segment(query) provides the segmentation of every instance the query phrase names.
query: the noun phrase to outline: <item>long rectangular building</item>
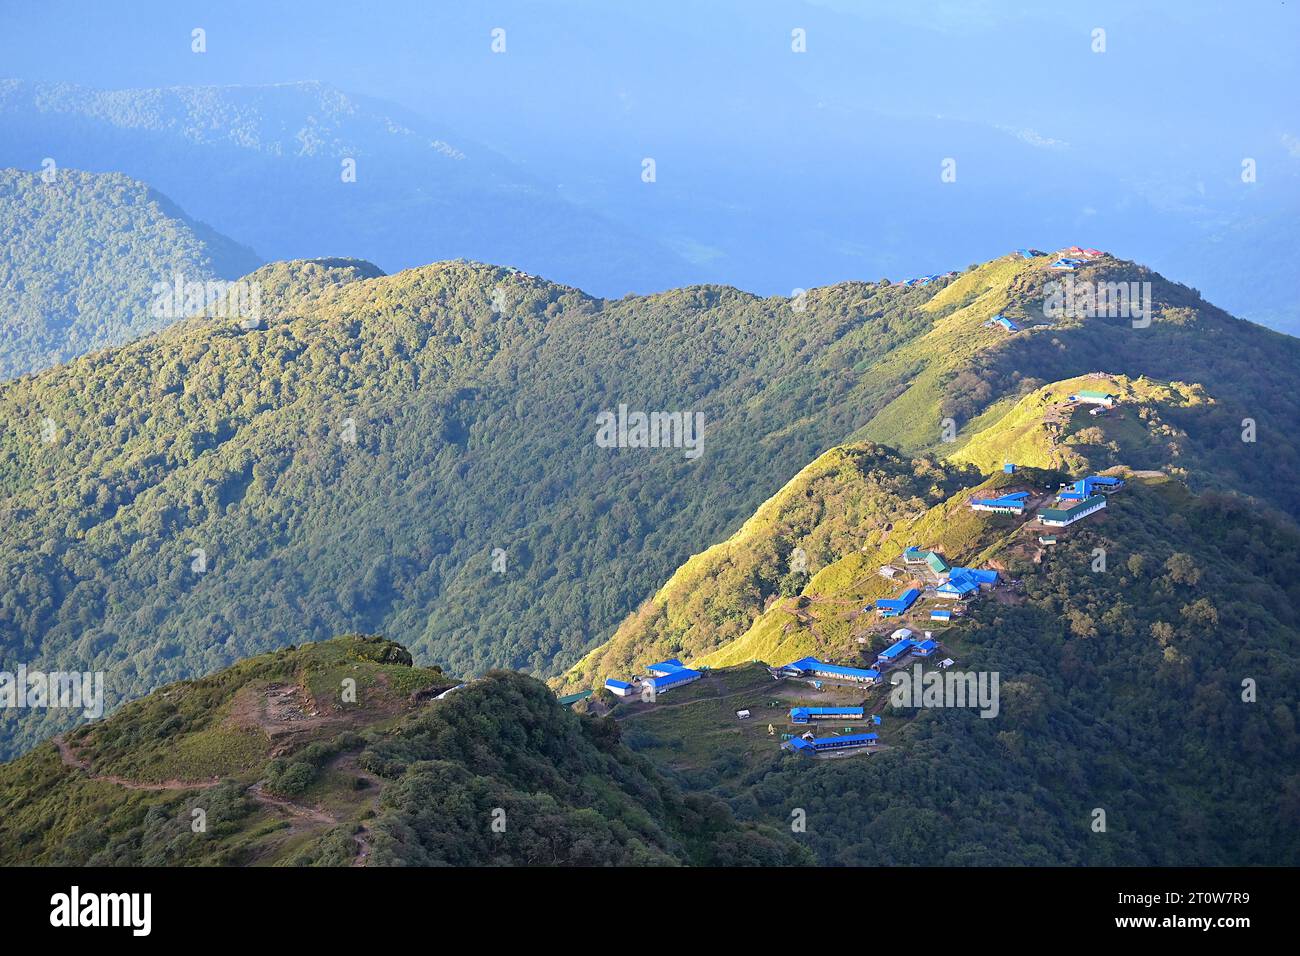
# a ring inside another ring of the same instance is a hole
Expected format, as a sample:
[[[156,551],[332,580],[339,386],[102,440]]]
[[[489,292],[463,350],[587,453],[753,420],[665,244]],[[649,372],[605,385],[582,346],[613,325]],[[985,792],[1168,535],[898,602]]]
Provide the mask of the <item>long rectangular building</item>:
[[[992,498],[972,498],[969,505],[973,510],[997,513],[1020,515],[1025,509],[1028,494],[1024,492],[1019,492]]]
[[[911,638],[904,638],[899,640],[878,655],[876,662],[877,667],[881,667],[893,665],[900,659],[908,654],[916,643]]]
[[[878,734],[874,733],[855,734],[818,738],[807,740],[800,738],[795,738],[788,742],[795,752],[813,754],[836,750],[875,746],[878,741]]]
[[[675,658],[671,658],[664,661],[648,665],[646,669],[652,676],[666,676],[674,672],[685,669],[681,661]]]
[[[915,602],[919,597],[921,592],[915,588],[909,588],[896,598],[892,599],[881,599],[876,602],[876,611],[883,617],[893,617],[905,613]]]
[[[650,688],[651,692],[656,695],[670,689],[690,683],[700,679],[703,675],[698,671],[684,667],[666,674],[647,678],[642,682],[642,686]]]
[[[787,664],[780,670],[792,676],[805,676],[810,675],[835,680],[848,680],[858,683],[873,684],[881,677],[878,671],[830,664],[810,656]]]
[[[1094,495],[1067,508],[1061,509],[1055,508],[1042,510],[1038,514],[1039,521],[1044,525],[1050,527],[1065,527],[1106,507],[1106,498],[1102,495]]]
[[[790,710],[790,720],[796,724],[806,724],[812,721],[821,720],[862,720],[866,714],[863,707],[795,707]]]

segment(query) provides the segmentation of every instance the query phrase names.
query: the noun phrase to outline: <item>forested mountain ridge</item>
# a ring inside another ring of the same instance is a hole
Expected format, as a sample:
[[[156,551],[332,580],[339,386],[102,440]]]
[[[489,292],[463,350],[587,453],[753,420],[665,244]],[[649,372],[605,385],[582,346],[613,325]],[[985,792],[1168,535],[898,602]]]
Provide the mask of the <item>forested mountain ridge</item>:
[[[1193,437],[1181,463],[1194,487],[1227,485],[1289,510],[1295,453],[1284,434],[1297,406],[1295,341],[1233,319],[1141,267],[1108,258],[1080,273],[1151,280],[1155,313],[1149,329],[1113,319],[1063,320],[1013,335],[983,325],[995,313],[1039,311],[1047,261],[1003,258],[926,287],[854,282],[810,291],[800,299],[761,298],[718,286],[606,301],[513,270],[456,261],[379,277],[373,267],[327,261],[266,267],[268,328],[246,332],[229,320],[196,318],[154,337],[0,387],[0,487],[4,492],[0,662],[107,670],[112,704],[278,646],[360,629],[401,635],[419,659],[466,673],[503,665],[553,676],[599,643],[693,552],[727,536],[800,466],[849,438],[873,438],[934,459],[946,416],[961,426],[957,447],[1048,381],[1107,368],[1136,377],[1177,365],[1180,377],[1203,384],[1215,401],[1161,413]],[[602,448],[595,442],[598,415],[618,408],[704,413],[703,454],[692,460],[679,448]],[[63,726],[57,715],[28,715],[4,739],[13,754]],[[1243,447],[1239,433],[1245,409],[1270,441]],[[47,418],[57,426],[47,442],[38,425]],[[1269,365],[1272,377],[1241,372]]]
[[[853,285],[826,292],[823,306],[794,327],[787,303],[711,287],[610,303],[506,269],[448,262],[392,276],[352,281],[269,306],[267,329],[243,332],[234,321],[194,319],[116,352],[104,352],[0,389],[8,427],[0,436],[0,475],[11,533],[0,546],[10,588],[0,601],[5,660],[105,667],[114,701],[276,646],[386,621],[423,657],[469,672],[498,663],[552,672],[567,653],[576,657],[707,530],[717,536],[795,461],[868,418],[851,399],[837,353],[903,340],[930,321],[908,306],[928,297],[922,291]],[[694,463],[674,448],[653,455],[594,447],[596,414],[623,402],[639,408],[703,411],[707,416],[705,455]],[[299,277],[322,266],[267,266]],[[506,552],[506,572],[493,572],[493,548]],[[4,738],[15,749],[31,743],[25,731]],[[44,419],[56,422],[52,441],[41,440]]]
[[[436,669],[416,668],[402,646],[376,637],[350,636],[252,658],[213,675],[163,688],[106,718],[0,767],[0,862],[5,864],[130,865],[788,865],[809,862],[808,852],[774,829],[735,822],[722,802],[709,796],[684,797],[645,761],[622,748],[613,722],[577,716],[563,708],[543,684],[522,675],[496,671],[437,700],[457,683]]]
[[[166,326],[180,316],[153,315],[156,283],[171,285],[178,274],[190,282],[237,278],[261,264],[254,253],[181,212],[171,201],[144,184],[118,173],[93,173],[57,167],[49,171],[53,176],[0,168],[0,232],[5,238],[5,254],[0,260],[0,379],[38,370],[99,348],[121,344]]]

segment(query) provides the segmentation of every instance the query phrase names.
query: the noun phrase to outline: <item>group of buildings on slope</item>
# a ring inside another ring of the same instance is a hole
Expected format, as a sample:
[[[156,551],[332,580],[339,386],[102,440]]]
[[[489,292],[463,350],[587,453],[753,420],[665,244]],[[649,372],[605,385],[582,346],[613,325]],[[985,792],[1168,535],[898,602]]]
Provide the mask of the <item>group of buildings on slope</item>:
[[[923,550],[913,545],[904,549],[902,556],[904,567],[923,574],[927,572],[934,582],[933,596],[940,599],[963,600],[976,594],[982,588],[994,588],[999,582],[999,574],[996,570],[952,566],[937,552]],[[882,618],[898,617],[907,612],[921,596],[921,590],[911,586],[896,598],[876,600],[875,612]],[[882,576],[893,577],[882,568]],[[945,620],[949,618],[941,617],[932,619]]]
[[[893,633],[891,645],[878,654],[873,668],[868,669],[829,664],[813,657],[806,657],[783,666],[775,672],[775,676],[828,679],[868,686],[880,683],[883,673],[913,658],[928,658],[936,654],[941,645],[927,631],[923,639],[918,640],[910,629],[900,628]],[[782,743],[782,748],[806,755],[873,747],[878,744],[878,734],[874,732],[856,733],[819,737],[809,732]],[[790,722],[799,726],[819,723],[868,721],[879,726],[881,719],[878,715],[868,715],[864,707],[821,707],[799,706],[790,709]],[[942,662],[941,666],[950,665],[952,660]],[[820,686],[820,680],[814,680],[815,685]]]
[[[901,280],[899,284],[905,287],[927,286],[940,279],[957,277],[958,273],[954,271],[950,271],[945,273],[928,275]]]
[[[1065,527],[1106,508],[1106,494],[1124,487],[1124,481],[1118,477],[1093,475],[1063,486],[1057,495],[1057,507],[1039,510],[1038,521],[1046,527],[1058,528]]]
[[[1076,245],[1060,251],[1057,255],[1057,259],[1048,267],[1056,271],[1072,271],[1092,260],[1099,259],[1106,255],[1103,251],[1093,248],[1082,248]],[[1033,258],[1046,255],[1036,250],[1023,250],[1017,250],[1022,258]]]
[[[1118,477],[1093,475],[1063,486],[1057,495],[1056,507],[1040,510],[1037,515],[1039,522],[1046,527],[1066,527],[1106,507],[1105,495],[1124,486],[1124,481]],[[968,504],[972,510],[1019,516],[1025,513],[1029,496],[1027,492],[1014,492],[991,498],[973,497]]]
[[[1059,271],[1072,271],[1092,260],[1100,258],[1106,255],[1103,251],[1093,248],[1082,248],[1076,245],[1062,250],[1056,253],[1057,258],[1048,268]],[[1016,249],[1016,255],[1023,259],[1029,259],[1047,256],[1048,254],[1036,249],[1026,248]]]
[[[688,684],[700,679],[703,675],[702,671],[686,667],[676,657],[646,666],[647,676],[634,678],[630,683],[612,678],[606,680],[604,688],[619,697],[628,697],[640,694],[652,697],[656,697],[668,690]]]

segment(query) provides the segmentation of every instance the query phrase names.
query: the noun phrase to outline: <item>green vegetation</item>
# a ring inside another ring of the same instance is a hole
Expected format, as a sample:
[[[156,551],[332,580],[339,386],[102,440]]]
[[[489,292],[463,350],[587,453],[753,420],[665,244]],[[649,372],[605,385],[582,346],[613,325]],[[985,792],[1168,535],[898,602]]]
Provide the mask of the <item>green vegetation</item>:
[[[811,292],[808,312],[796,315],[787,303],[709,287],[609,303],[503,269],[454,262],[373,279],[355,262],[304,262],[268,266],[248,278],[263,284],[267,330],[243,333],[230,321],[191,319],[145,340],[0,387],[0,521],[0,624],[4,658],[50,668],[107,670],[110,705],[268,649],[354,630],[401,633],[420,658],[466,674],[501,665],[550,674],[571,663],[613,628],[700,540],[717,539],[809,459],[870,417],[844,368],[916,333],[932,321],[917,308],[928,293],[856,284]],[[607,450],[594,445],[596,414],[621,403],[641,409],[697,410],[706,414],[705,454],[692,462],[679,449]],[[0,754],[13,754],[66,726],[59,712],[6,715]],[[53,441],[41,441],[40,422],[48,416],[58,425]],[[495,547],[507,553],[504,574],[492,571]]]
[[[726,702],[657,710],[626,723],[625,741],[671,768],[683,787],[726,797],[739,818],[779,824],[798,806],[807,812],[807,833],[798,838],[826,865],[1294,865],[1300,861],[1300,783],[1295,695],[1288,691],[1300,677],[1300,623],[1295,610],[1300,593],[1300,535],[1291,523],[1262,515],[1240,500],[1211,493],[1196,498],[1173,480],[1138,480],[1111,497],[1107,512],[1061,534],[1061,543],[1036,562],[1027,545],[1032,527],[989,552],[1023,587],[1009,590],[1010,600],[980,599],[960,622],[938,634],[962,670],[999,672],[1002,711],[992,720],[964,710],[898,710],[885,705],[882,739],[891,749],[873,756],[825,762],[781,754],[765,728],[782,708],[764,708],[769,697],[791,692],[769,681]],[[726,707],[756,706],[754,723],[727,720]],[[1094,808],[1107,812],[1107,832],[1092,831]],[[1107,549],[1107,571],[1092,571],[1097,547]]]
[[[104,347],[125,343],[170,324],[171,319],[150,314],[155,283],[171,283],[178,274],[195,283],[214,278],[234,279],[258,267],[259,261],[253,253],[183,214],[170,201],[142,183],[120,174],[59,169],[51,183],[38,174],[3,168],[0,172],[0,233],[5,237],[6,253],[0,265],[0,379],[40,369]]]
[[[364,264],[335,261],[277,264],[251,277],[267,286],[268,329],[244,333],[227,321],[195,318],[146,339],[0,386],[0,650],[6,663],[108,673],[110,705],[275,647],[352,631],[399,633],[419,660],[469,675],[504,666],[553,677],[591,653],[704,543],[724,541],[805,463],[848,441],[889,441],[921,463],[965,449],[983,465],[997,455],[974,440],[1047,384],[1107,370],[1138,388],[1146,380],[1196,382],[1203,390],[1174,385],[1156,424],[1131,417],[1071,422],[1070,459],[1120,463],[1135,448],[1197,489],[1228,488],[1295,516],[1300,459],[1287,431],[1300,416],[1300,344],[1222,314],[1189,291],[1127,262],[1090,266],[1079,275],[1152,280],[1156,310],[1149,329],[1118,319],[1065,320],[1013,335],[982,324],[998,311],[1025,320],[1041,307],[1044,264],[1005,258],[924,290],[854,282],[808,292],[805,309],[712,286],[607,302],[506,269],[451,262],[381,277]],[[815,490],[805,514],[791,510],[783,541],[747,541],[706,614],[671,610],[655,641],[715,653],[778,613],[810,583],[803,575],[872,575],[869,552],[846,564],[844,549],[877,519],[847,516],[842,527],[812,520],[816,499],[864,509],[856,494]],[[601,449],[594,444],[596,414],[624,403],[631,409],[703,412],[705,453],[693,462],[676,449]],[[928,477],[909,464],[881,488],[908,514],[975,480],[948,466]],[[68,725],[56,711],[1,716],[0,756],[17,753]],[[808,572],[794,571],[786,559],[807,527]],[[799,640],[797,630],[765,633],[763,648]],[[962,427],[954,445],[941,442],[943,417]],[[1243,418],[1256,422],[1258,442],[1241,442]],[[855,636],[837,624],[828,644]],[[954,553],[989,543],[953,540]],[[493,571],[494,548],[504,553],[504,571]],[[628,648],[617,662],[645,664]]]
[[[816,459],[762,506],[730,539],[688,560],[647,604],[626,619],[610,640],[587,656],[566,674],[560,686],[598,686],[607,677],[640,673],[648,662],[674,656],[707,664],[739,663],[757,657],[712,654],[748,633],[763,613],[778,604],[782,618],[796,618],[807,605],[796,597],[828,567],[848,554],[872,551],[894,538],[891,531],[899,522],[908,523],[980,478],[974,471],[956,472],[931,459],[908,460],[883,447],[867,444],[837,447]],[[758,650],[751,641],[744,643],[749,652]]]
[[[523,675],[495,672],[440,701],[431,698],[454,683],[437,671],[414,668],[404,648],[379,638],[354,636],[255,657],[208,678],[171,685],[68,737],[70,763],[51,742],[0,768],[0,863],[100,865],[348,865],[352,864],[785,865],[808,862],[807,852],[765,825],[738,824],[721,801],[708,795],[683,796],[642,759],[619,745],[619,728],[609,720],[579,716],[562,707],[544,685]],[[320,674],[351,673],[358,685],[356,703],[347,703],[337,685],[327,697],[308,690]],[[219,731],[247,739],[234,762],[228,749],[207,745]],[[196,809],[206,815],[204,828],[193,828]]]

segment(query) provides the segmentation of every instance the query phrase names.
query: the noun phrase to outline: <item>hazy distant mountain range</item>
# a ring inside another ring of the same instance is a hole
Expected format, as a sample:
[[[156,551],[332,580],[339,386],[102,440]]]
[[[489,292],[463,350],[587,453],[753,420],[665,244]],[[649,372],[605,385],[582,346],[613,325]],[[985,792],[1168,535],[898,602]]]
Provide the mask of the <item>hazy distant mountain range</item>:
[[[1019,246],[1104,245],[1183,277],[1234,313],[1292,332],[1300,329],[1300,309],[1287,292],[1296,279],[1288,259],[1257,254],[1260,248],[1285,248],[1297,210],[1292,194],[1300,171],[1273,162],[1263,183],[1245,187],[1236,158],[1213,183],[1193,183],[1194,172],[1161,165],[1162,174],[1036,131],[923,115],[895,115],[841,102],[792,116],[786,132],[763,125],[732,145],[702,129],[691,147],[682,139],[640,141],[626,128],[605,148],[584,144],[573,157],[532,154],[516,133],[509,136],[509,157],[392,104],[346,93],[327,84],[106,90],[11,80],[0,82],[0,164],[33,170],[47,156],[68,167],[125,172],[164,192],[189,213],[274,260],[341,254],[369,259],[389,271],[454,257],[510,264],[607,296],[662,290],[701,281],[719,282],[770,295],[855,278],[901,277],[962,267]],[[956,160],[956,182],[939,179],[943,160]],[[356,182],[342,182],[348,159],[355,160]],[[653,183],[642,175],[646,158],[655,159]]]
[[[319,83],[248,87],[99,91],[70,86],[0,81],[0,164],[36,170],[45,156],[68,168],[120,171],[142,180],[174,199],[190,214],[235,237],[271,260],[336,255],[361,256],[390,271],[436,260],[460,257],[513,264],[566,281],[622,292],[672,284],[671,277],[697,278],[690,267],[648,232],[616,222],[566,200],[488,148],[456,138],[393,106],[353,96]]]

